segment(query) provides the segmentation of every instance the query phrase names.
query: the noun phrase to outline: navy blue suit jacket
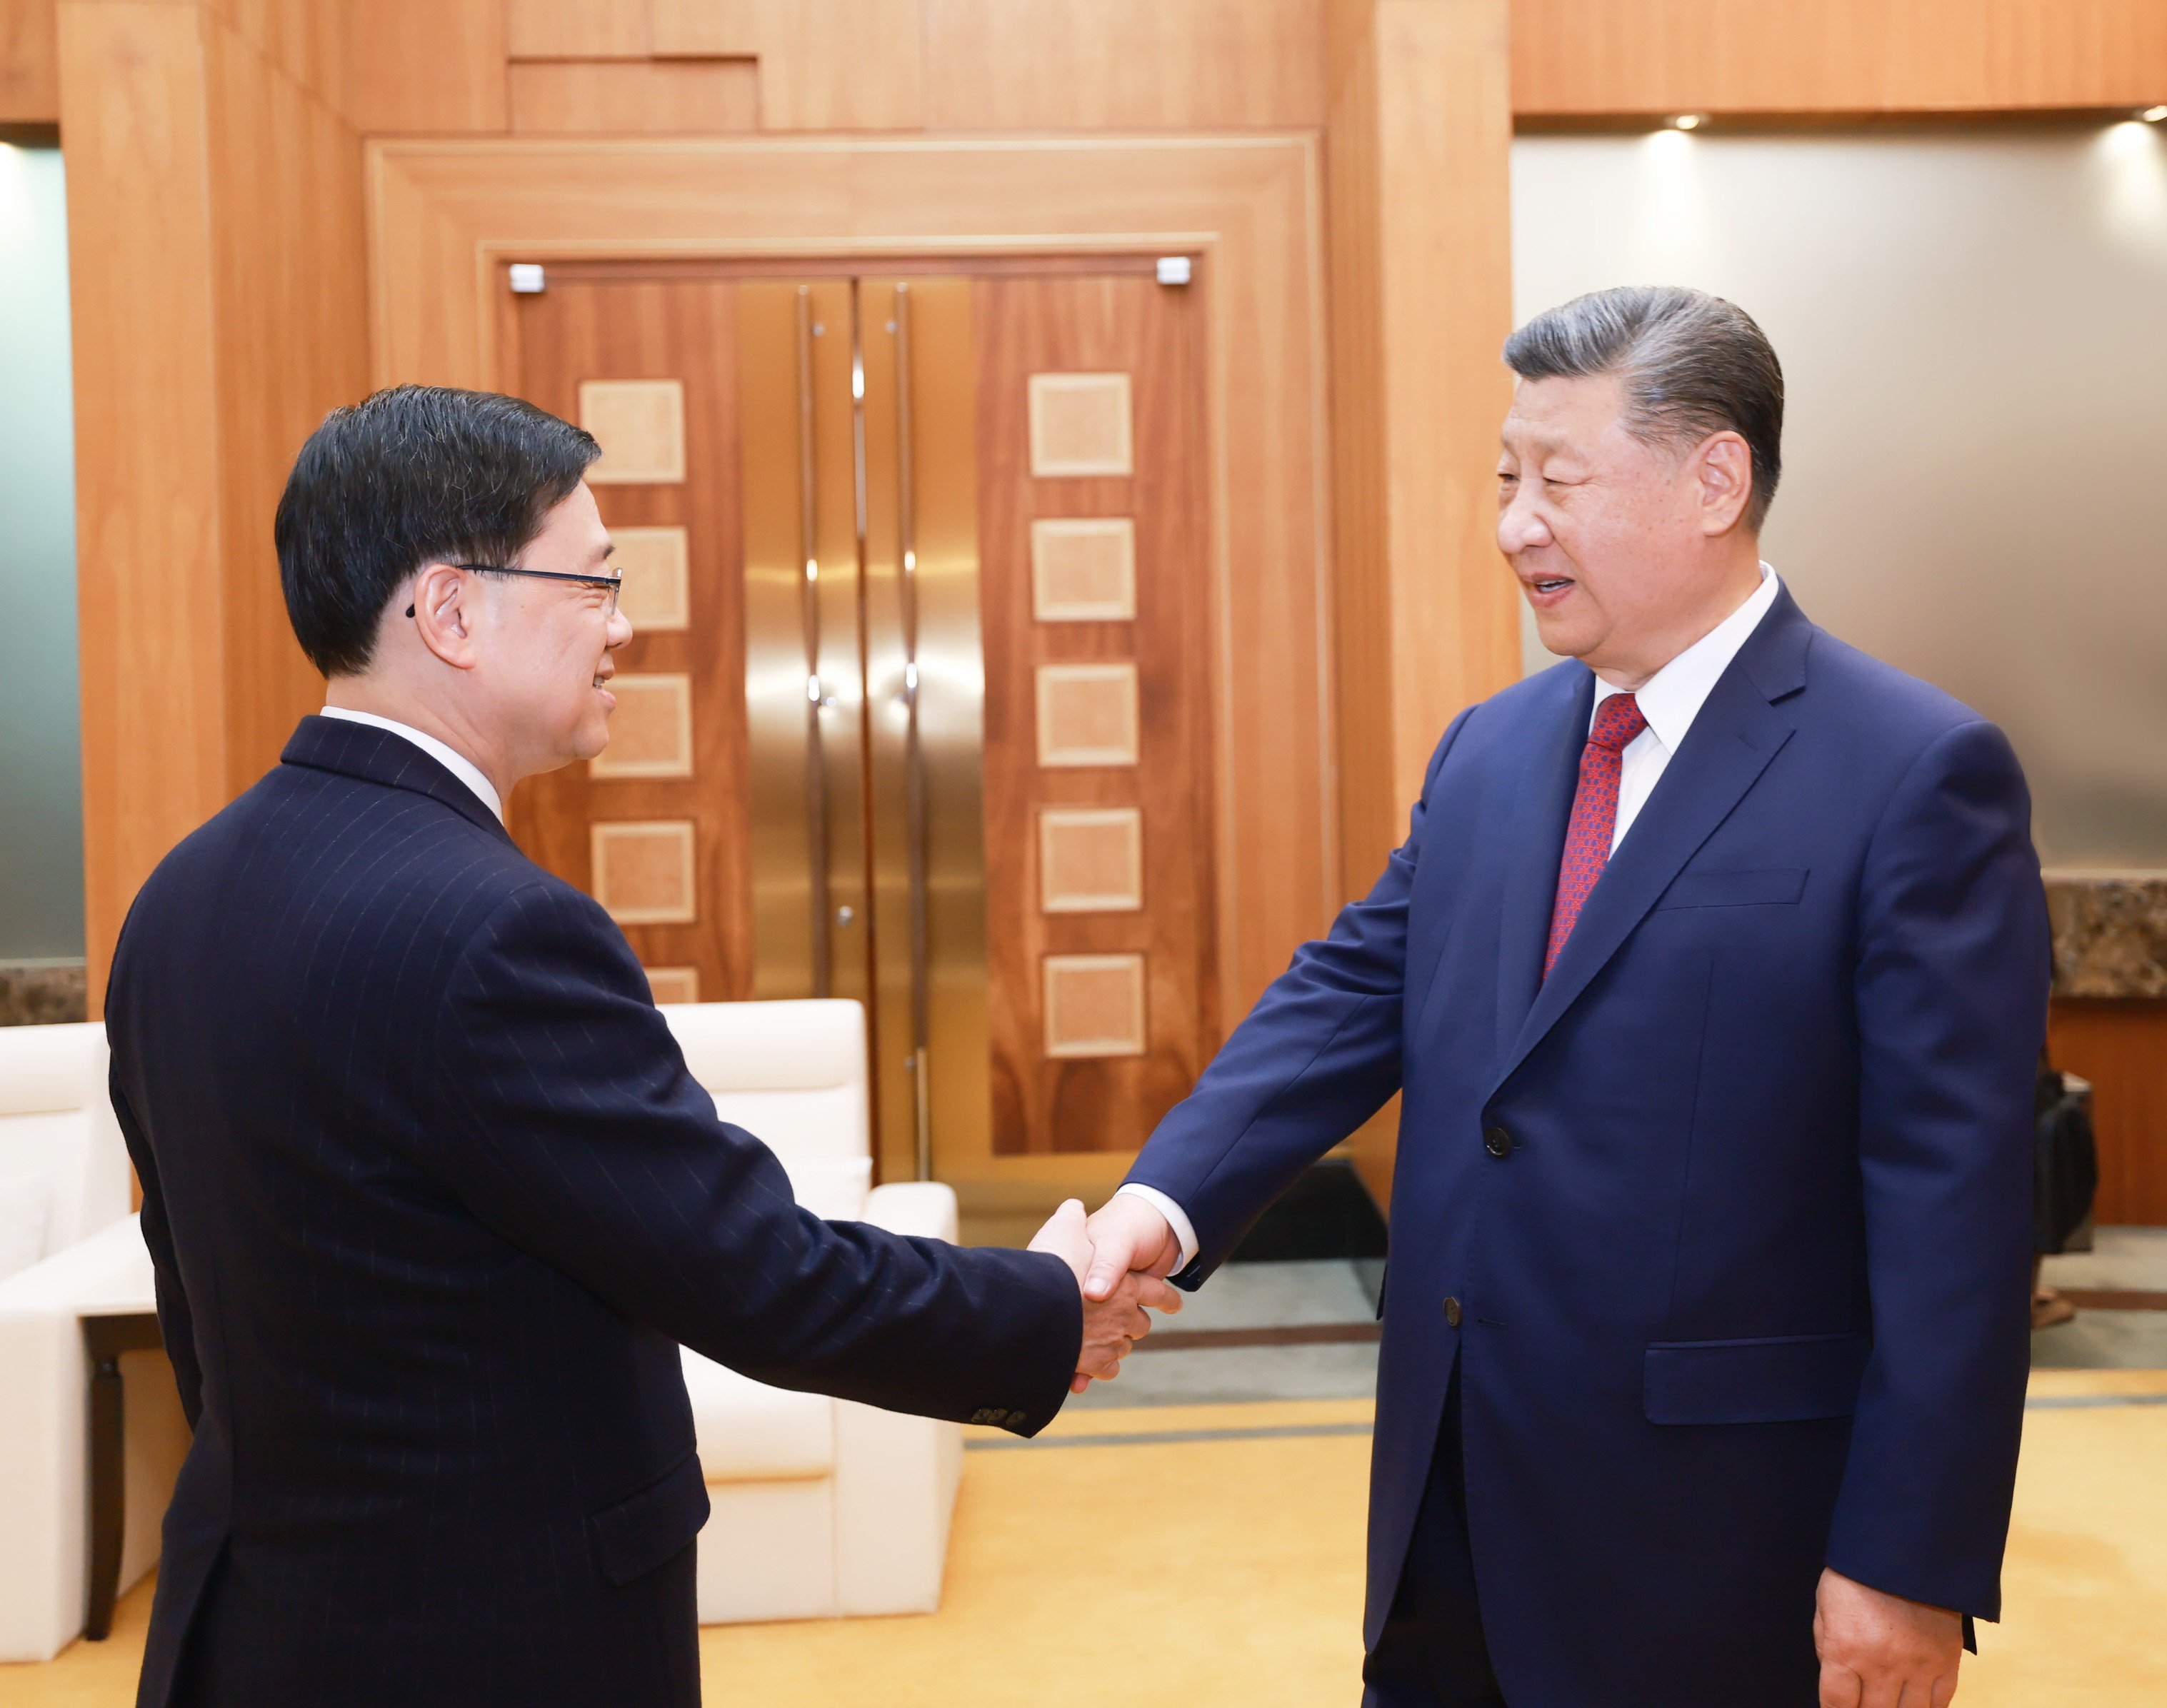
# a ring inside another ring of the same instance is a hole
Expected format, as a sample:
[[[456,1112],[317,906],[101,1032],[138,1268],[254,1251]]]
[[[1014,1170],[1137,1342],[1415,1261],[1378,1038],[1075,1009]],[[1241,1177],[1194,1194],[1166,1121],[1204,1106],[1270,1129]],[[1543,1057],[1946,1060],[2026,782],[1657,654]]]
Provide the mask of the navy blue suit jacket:
[[[120,938],[108,999],[114,1100],[140,1174],[164,1334],[196,1433],[168,1514],[140,1700],[270,1705],[697,1704],[698,1688],[691,1544],[707,1513],[678,1343],[765,1382],[1031,1433],[1059,1409],[1081,1339],[1080,1293],[1057,1258],[903,1238],[798,1210],[780,1163],[691,1080],[623,936],[593,901],[530,864],[473,793],[409,742],[370,727],[306,718],[273,772],[171,853],[143,888]]]
[[[1719,680],[1606,870],[1547,981],[1540,975],[1558,863],[1593,695],[1591,672],[1565,663],[1461,714],[1438,747],[1409,834],[1372,891],[1299,954],[1147,1145],[1131,1175],[1184,1206],[1200,1239],[1194,1287],[1306,1164],[1402,1091],[1373,1470],[1367,1637],[1374,1644],[1396,1585],[1455,1361],[1461,1370],[1469,1524],[1486,1630],[1505,1697],[1517,1708],[1814,1703],[1813,1593],[1824,1563],[1880,1589],[1986,1617],[1995,1614],[2027,1372],[2032,1087],[2049,982],[2047,920],[2021,769],[2000,732],[1958,703],[1815,629],[1783,594]]]

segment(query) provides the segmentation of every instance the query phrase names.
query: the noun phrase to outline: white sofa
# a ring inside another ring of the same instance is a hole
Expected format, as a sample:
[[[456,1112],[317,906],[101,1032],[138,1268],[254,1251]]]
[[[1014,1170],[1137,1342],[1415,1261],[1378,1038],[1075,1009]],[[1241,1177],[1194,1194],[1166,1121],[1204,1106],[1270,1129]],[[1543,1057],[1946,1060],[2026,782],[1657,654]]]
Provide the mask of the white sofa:
[[[130,1205],[129,1162],[106,1092],[107,1049],[102,1024],[0,1028],[0,1661],[47,1660],[84,1629],[89,1545],[87,1487],[89,1367],[80,1322],[86,1314],[146,1312],[155,1309],[151,1263]],[[124,1355],[125,1523],[119,1584],[124,1592],[156,1563],[161,1520],[189,1437],[162,1352]]]
[[[88,1562],[86,1450],[89,1372],[81,1326],[83,1314],[154,1309],[152,1270],[130,1200],[129,1161],[106,1093],[107,1050],[102,1025],[0,1028],[0,1662],[48,1659],[84,1629]],[[688,1351],[684,1364],[713,1509],[698,1559],[698,1616],[708,1623],[930,1610],[938,1605],[962,1451],[958,1427],[761,1385]],[[825,1218],[866,1219],[897,1231],[954,1240],[957,1225],[954,1192],[944,1185],[897,1184],[871,1190],[867,1069],[862,1010],[853,1002],[676,1005],[661,1010],[721,1115],[766,1140],[784,1162],[801,1203]],[[188,1436],[162,1352],[125,1354],[125,1533],[119,1583],[123,1594],[156,1564],[162,1520]]]
[[[820,1396],[767,1388],[688,1351],[683,1359],[713,1513],[702,1534],[697,1569],[698,1616],[706,1623],[930,1611],[938,1606],[962,1453],[960,1427]],[[956,1198],[947,1186],[905,1182],[872,1188],[869,1095],[863,1011],[853,1001],[674,1004],[661,1008],[697,1080],[714,1097],[719,1115],[765,1140],[784,1163],[800,1204],[827,1219],[864,1219],[894,1231],[953,1240],[957,1234]]]

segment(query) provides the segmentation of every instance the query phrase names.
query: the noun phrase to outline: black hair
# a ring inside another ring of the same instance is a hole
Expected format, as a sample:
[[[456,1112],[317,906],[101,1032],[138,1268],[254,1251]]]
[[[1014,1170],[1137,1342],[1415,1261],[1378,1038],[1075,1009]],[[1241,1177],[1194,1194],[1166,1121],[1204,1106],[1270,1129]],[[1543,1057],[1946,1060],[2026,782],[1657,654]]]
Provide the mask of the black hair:
[[[571,494],[600,451],[589,433],[522,400],[505,395],[440,387],[402,384],[332,412],[302,446],[277,509],[274,537],[289,620],[305,653],[326,676],[358,674],[370,662],[382,615],[402,583],[432,561],[510,564],[540,531],[549,510]]]
[[[1758,532],[1780,479],[1784,385],[1780,363],[1765,333],[1746,312],[1719,297],[1680,287],[1622,287],[1588,293],[1535,316],[1513,334],[1503,348],[1506,363],[1524,379],[1616,373],[1624,377],[1627,430],[1644,442],[1687,449],[1720,430],[1736,431],[1746,442],[1751,458],[1751,490],[1744,516],[1747,527]]]

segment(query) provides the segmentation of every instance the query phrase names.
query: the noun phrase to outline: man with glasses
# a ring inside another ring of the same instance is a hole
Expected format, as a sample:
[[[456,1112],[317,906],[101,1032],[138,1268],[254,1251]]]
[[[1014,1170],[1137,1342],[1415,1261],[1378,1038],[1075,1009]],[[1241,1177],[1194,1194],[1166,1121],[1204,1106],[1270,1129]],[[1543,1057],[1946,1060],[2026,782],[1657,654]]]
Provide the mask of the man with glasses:
[[[630,640],[605,529],[583,476],[598,447],[579,429],[507,397],[404,386],[333,414],[301,450],[278,512],[276,544],[294,632],[329,687],[270,774],[166,857],[139,896],[118,947],[108,1000],[114,1103],[141,1180],[163,1331],[196,1436],[171,1504],[139,1700],[145,1705],[697,1705],[699,1695],[692,1544],[708,1510],[678,1354],[680,1342],[763,1382],[1031,1435],[1052,1418],[1078,1373],[1107,1377],[1146,1323],[1139,1302],[1172,1303],[1156,1280],[1086,1305],[1082,1206],[1066,1205],[1025,1251],[959,1249],[799,1211],[781,1165],[691,1078],[624,937],[594,901],[529,863],[502,828],[502,803],[519,779],[598,754],[607,742],[614,654]]]

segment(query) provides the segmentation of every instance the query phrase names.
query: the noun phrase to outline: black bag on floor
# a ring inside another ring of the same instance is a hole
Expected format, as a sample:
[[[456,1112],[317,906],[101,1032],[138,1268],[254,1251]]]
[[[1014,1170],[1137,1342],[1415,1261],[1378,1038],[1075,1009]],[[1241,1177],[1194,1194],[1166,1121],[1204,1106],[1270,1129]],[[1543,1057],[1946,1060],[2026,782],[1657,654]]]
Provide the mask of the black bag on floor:
[[[2091,1111],[2092,1087],[2089,1082],[2073,1075],[2044,1068],[2037,1076],[2035,1091],[2035,1254],[2044,1256],[2062,1253],[2068,1239],[2090,1214],[2099,1177]]]

